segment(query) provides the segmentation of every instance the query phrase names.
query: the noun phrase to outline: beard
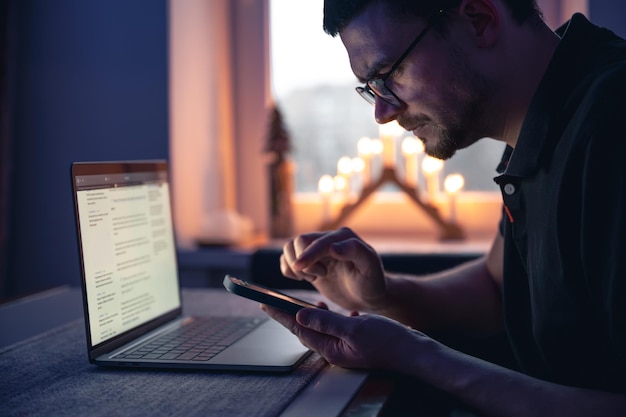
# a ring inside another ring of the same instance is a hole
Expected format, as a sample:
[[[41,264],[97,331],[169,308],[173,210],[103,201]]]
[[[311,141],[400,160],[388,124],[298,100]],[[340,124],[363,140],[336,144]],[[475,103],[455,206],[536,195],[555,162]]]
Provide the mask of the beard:
[[[419,126],[417,137],[423,142],[425,153],[430,156],[443,160],[449,159],[455,155],[457,150],[467,147],[479,140],[480,138],[471,139],[471,135],[469,131],[466,127],[468,123],[455,123],[448,117],[442,118],[443,122],[436,122],[430,118],[422,116],[411,118],[412,117],[398,118],[400,125],[405,126]],[[468,115],[468,119],[472,118]],[[445,120],[451,120],[446,122]]]
[[[419,138],[424,143],[425,153],[442,160],[450,159],[458,150],[468,147],[487,135],[487,131],[484,125],[489,101],[492,96],[493,88],[487,81],[485,77],[470,66],[461,51],[456,50],[452,52],[456,59],[458,71],[452,74],[448,89],[441,92],[441,102],[430,106],[430,110],[435,116],[405,114],[398,116],[399,125],[417,129]]]
[[[450,129],[445,127],[443,124],[437,123],[431,119],[424,120],[422,117],[416,125],[414,120],[407,119],[407,126],[421,126],[416,130],[420,133],[416,136],[424,143],[424,150],[427,155],[443,160],[446,160],[454,156],[457,150],[461,148],[461,143],[460,138],[464,136],[462,132],[452,133]]]

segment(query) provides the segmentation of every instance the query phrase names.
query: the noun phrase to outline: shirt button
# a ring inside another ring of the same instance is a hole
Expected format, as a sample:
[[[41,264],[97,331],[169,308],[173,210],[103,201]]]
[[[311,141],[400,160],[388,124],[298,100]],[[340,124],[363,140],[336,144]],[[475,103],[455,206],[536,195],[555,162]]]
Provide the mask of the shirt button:
[[[512,195],[515,193],[516,189],[514,185],[509,183],[504,186],[504,192],[508,195]]]

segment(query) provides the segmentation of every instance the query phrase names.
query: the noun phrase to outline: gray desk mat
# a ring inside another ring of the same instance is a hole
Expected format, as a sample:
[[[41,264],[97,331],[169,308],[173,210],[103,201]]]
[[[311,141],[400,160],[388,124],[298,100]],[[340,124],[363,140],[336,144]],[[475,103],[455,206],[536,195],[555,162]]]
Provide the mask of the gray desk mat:
[[[185,371],[105,369],[90,364],[87,360],[84,323],[81,319],[22,342],[17,343],[0,350],[0,416],[7,416],[232,416],[276,416],[289,404],[298,393],[325,366],[325,361],[315,354],[311,355],[293,372],[286,374],[245,373]]]

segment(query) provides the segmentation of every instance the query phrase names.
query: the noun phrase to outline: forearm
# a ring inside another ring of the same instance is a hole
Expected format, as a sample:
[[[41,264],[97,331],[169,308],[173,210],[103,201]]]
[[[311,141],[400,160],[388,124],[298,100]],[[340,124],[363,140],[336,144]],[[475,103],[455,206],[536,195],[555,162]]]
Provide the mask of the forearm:
[[[500,290],[496,284],[487,267],[485,259],[481,258],[452,269],[436,274],[420,277],[393,275],[387,275],[387,294],[386,303],[377,308],[374,312],[397,320],[414,328],[426,331],[434,330],[453,331],[471,334],[490,334],[502,329],[502,306]]]
[[[455,351],[433,340],[424,340],[418,335],[413,351],[412,359],[408,363],[398,364],[396,371],[414,376],[452,395],[485,416],[536,417],[561,415],[570,417],[599,415],[606,416],[626,416],[626,396],[617,394],[559,385],[534,378]]]

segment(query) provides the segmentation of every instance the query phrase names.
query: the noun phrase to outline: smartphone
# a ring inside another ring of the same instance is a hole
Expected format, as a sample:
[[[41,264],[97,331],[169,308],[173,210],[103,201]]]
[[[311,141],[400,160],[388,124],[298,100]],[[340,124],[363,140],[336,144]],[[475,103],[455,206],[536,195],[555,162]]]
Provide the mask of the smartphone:
[[[224,287],[230,292],[246,298],[248,298],[290,313],[295,315],[301,308],[318,308],[318,306],[305,301],[282,293],[278,291],[258,284],[252,283],[227,275],[226,275],[223,282]]]

